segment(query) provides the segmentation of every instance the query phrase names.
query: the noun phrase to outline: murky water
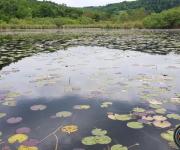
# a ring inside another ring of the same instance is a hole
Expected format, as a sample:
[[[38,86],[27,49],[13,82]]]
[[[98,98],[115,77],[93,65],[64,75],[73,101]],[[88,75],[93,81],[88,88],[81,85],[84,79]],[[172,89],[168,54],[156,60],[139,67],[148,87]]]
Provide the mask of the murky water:
[[[55,52],[45,53],[42,51],[36,54],[32,53],[31,57],[27,57],[2,68],[0,72],[0,148],[4,150],[23,150],[34,150],[38,149],[43,150],[114,150],[113,145],[120,144],[129,150],[172,150],[177,148],[173,140],[173,131],[180,122],[180,56],[173,51],[165,54],[139,52],[136,50],[130,50],[131,44],[126,52],[121,47],[117,49],[113,47],[106,48],[102,45],[84,43],[80,42],[64,50],[60,47]],[[139,37],[134,39],[142,43],[141,39],[145,36]],[[163,45],[168,49],[167,38]],[[178,53],[178,43],[177,42],[175,48]],[[124,41],[128,37],[121,35]],[[95,128],[103,129],[93,132]],[[153,49],[152,45],[145,50]],[[180,37],[177,31],[176,36]]]

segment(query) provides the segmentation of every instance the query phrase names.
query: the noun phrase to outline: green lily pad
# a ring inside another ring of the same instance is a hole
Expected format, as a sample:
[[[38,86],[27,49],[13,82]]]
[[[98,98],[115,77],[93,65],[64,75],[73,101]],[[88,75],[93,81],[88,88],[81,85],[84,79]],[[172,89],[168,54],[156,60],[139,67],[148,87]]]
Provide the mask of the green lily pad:
[[[180,120],[180,115],[178,114],[167,114],[167,117],[170,119]]]
[[[81,142],[83,143],[81,144],[88,145],[93,145],[97,144],[94,136],[91,136],[83,138]]]
[[[109,136],[95,136],[95,141],[96,139],[97,144],[107,144],[111,143],[112,140],[111,139]]]
[[[131,120],[132,118],[133,117],[129,114],[120,114],[122,115],[118,114],[116,114],[114,115],[116,120],[125,121]]]
[[[107,134],[107,131],[106,130],[98,129],[97,128],[92,130],[92,134],[98,136],[102,136]]]
[[[63,111],[56,113],[56,117],[64,118],[69,117],[73,114],[72,113],[68,111]]]
[[[6,113],[0,113],[0,118],[2,118],[6,116]]]
[[[163,121],[167,120],[167,118],[161,115],[157,115],[153,116],[153,119],[157,121]]]
[[[166,113],[166,109],[164,108],[158,108],[160,109],[156,109],[155,112],[159,114],[165,114]]]
[[[149,116],[142,116],[143,121],[144,120],[151,121],[153,120],[153,117]]]
[[[144,127],[142,123],[138,122],[128,122],[127,125],[129,128],[138,129],[140,129]]]
[[[175,143],[174,140],[173,142],[169,142],[168,144],[170,148],[171,147],[173,149],[179,150],[179,149]]]
[[[133,109],[134,112],[137,112],[142,113],[140,112],[145,112],[145,109],[141,108],[137,108],[139,107]]]
[[[150,102],[148,103],[155,105],[161,105],[163,103],[159,101],[154,99],[152,99],[148,101]]]
[[[16,106],[16,101],[12,100],[10,101],[6,101],[2,103],[2,105],[7,106],[13,107]]]
[[[163,107],[160,105],[151,104],[148,106],[152,107],[150,108],[159,109]]]
[[[111,148],[111,150],[128,150],[128,148],[122,145],[118,144],[117,145],[113,145]]]
[[[86,137],[82,139],[82,144],[87,145],[103,144],[108,144],[112,141],[110,137],[108,136],[88,136],[90,137]]]
[[[157,120],[153,122],[153,125],[160,128],[166,128],[171,126],[171,123],[167,121],[159,121]]]
[[[169,130],[163,133],[161,133],[161,137],[169,142],[173,142],[174,141],[173,134],[174,134],[173,131]]]
[[[102,108],[106,108],[110,106],[111,104],[112,106],[112,102],[103,102],[101,105]]]
[[[171,98],[171,102],[174,103],[180,104],[180,98],[178,97],[174,97],[176,98]]]
[[[85,110],[90,108],[90,105],[76,105],[73,107],[74,109],[83,110],[84,109]]]

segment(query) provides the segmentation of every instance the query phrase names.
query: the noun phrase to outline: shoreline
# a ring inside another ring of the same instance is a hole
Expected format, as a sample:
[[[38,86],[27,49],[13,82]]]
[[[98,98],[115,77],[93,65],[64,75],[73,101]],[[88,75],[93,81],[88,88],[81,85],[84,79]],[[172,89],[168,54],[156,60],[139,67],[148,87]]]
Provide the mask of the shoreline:
[[[57,29],[59,28],[50,29],[46,28],[48,29],[34,29],[31,28],[27,29],[0,29],[0,35],[13,34],[20,33],[18,34],[23,33],[46,33],[44,34],[53,33],[61,33],[68,32],[66,33],[73,32],[93,32],[91,31],[97,32],[101,32],[118,31],[142,31],[140,32],[145,31],[154,31],[158,32],[163,31],[180,31],[180,27],[179,29],[172,29],[174,28],[166,29],[136,29],[138,28],[125,29],[119,28],[121,29],[111,28],[65,28]]]

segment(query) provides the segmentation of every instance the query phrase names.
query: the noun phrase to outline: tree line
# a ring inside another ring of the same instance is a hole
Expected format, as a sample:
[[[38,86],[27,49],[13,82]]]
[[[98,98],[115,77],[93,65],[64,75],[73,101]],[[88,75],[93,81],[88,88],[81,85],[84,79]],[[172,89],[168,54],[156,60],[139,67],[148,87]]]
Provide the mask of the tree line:
[[[114,4],[110,4],[106,6],[96,7],[76,8],[68,7],[63,4],[58,4],[51,2],[47,1],[27,0],[0,0],[0,28],[59,28],[64,26],[77,27],[101,27],[128,28],[180,28],[180,6],[180,0],[140,0],[129,2],[123,2]]]

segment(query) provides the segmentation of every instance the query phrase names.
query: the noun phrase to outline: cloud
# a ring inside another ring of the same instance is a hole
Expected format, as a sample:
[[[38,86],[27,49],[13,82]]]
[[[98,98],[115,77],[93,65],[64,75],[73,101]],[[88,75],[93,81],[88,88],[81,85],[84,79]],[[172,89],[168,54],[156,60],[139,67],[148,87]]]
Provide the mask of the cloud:
[[[49,0],[60,4],[61,4],[63,3],[67,5],[68,6],[77,7],[92,6],[100,6],[112,3],[116,3],[124,1],[122,0]]]

